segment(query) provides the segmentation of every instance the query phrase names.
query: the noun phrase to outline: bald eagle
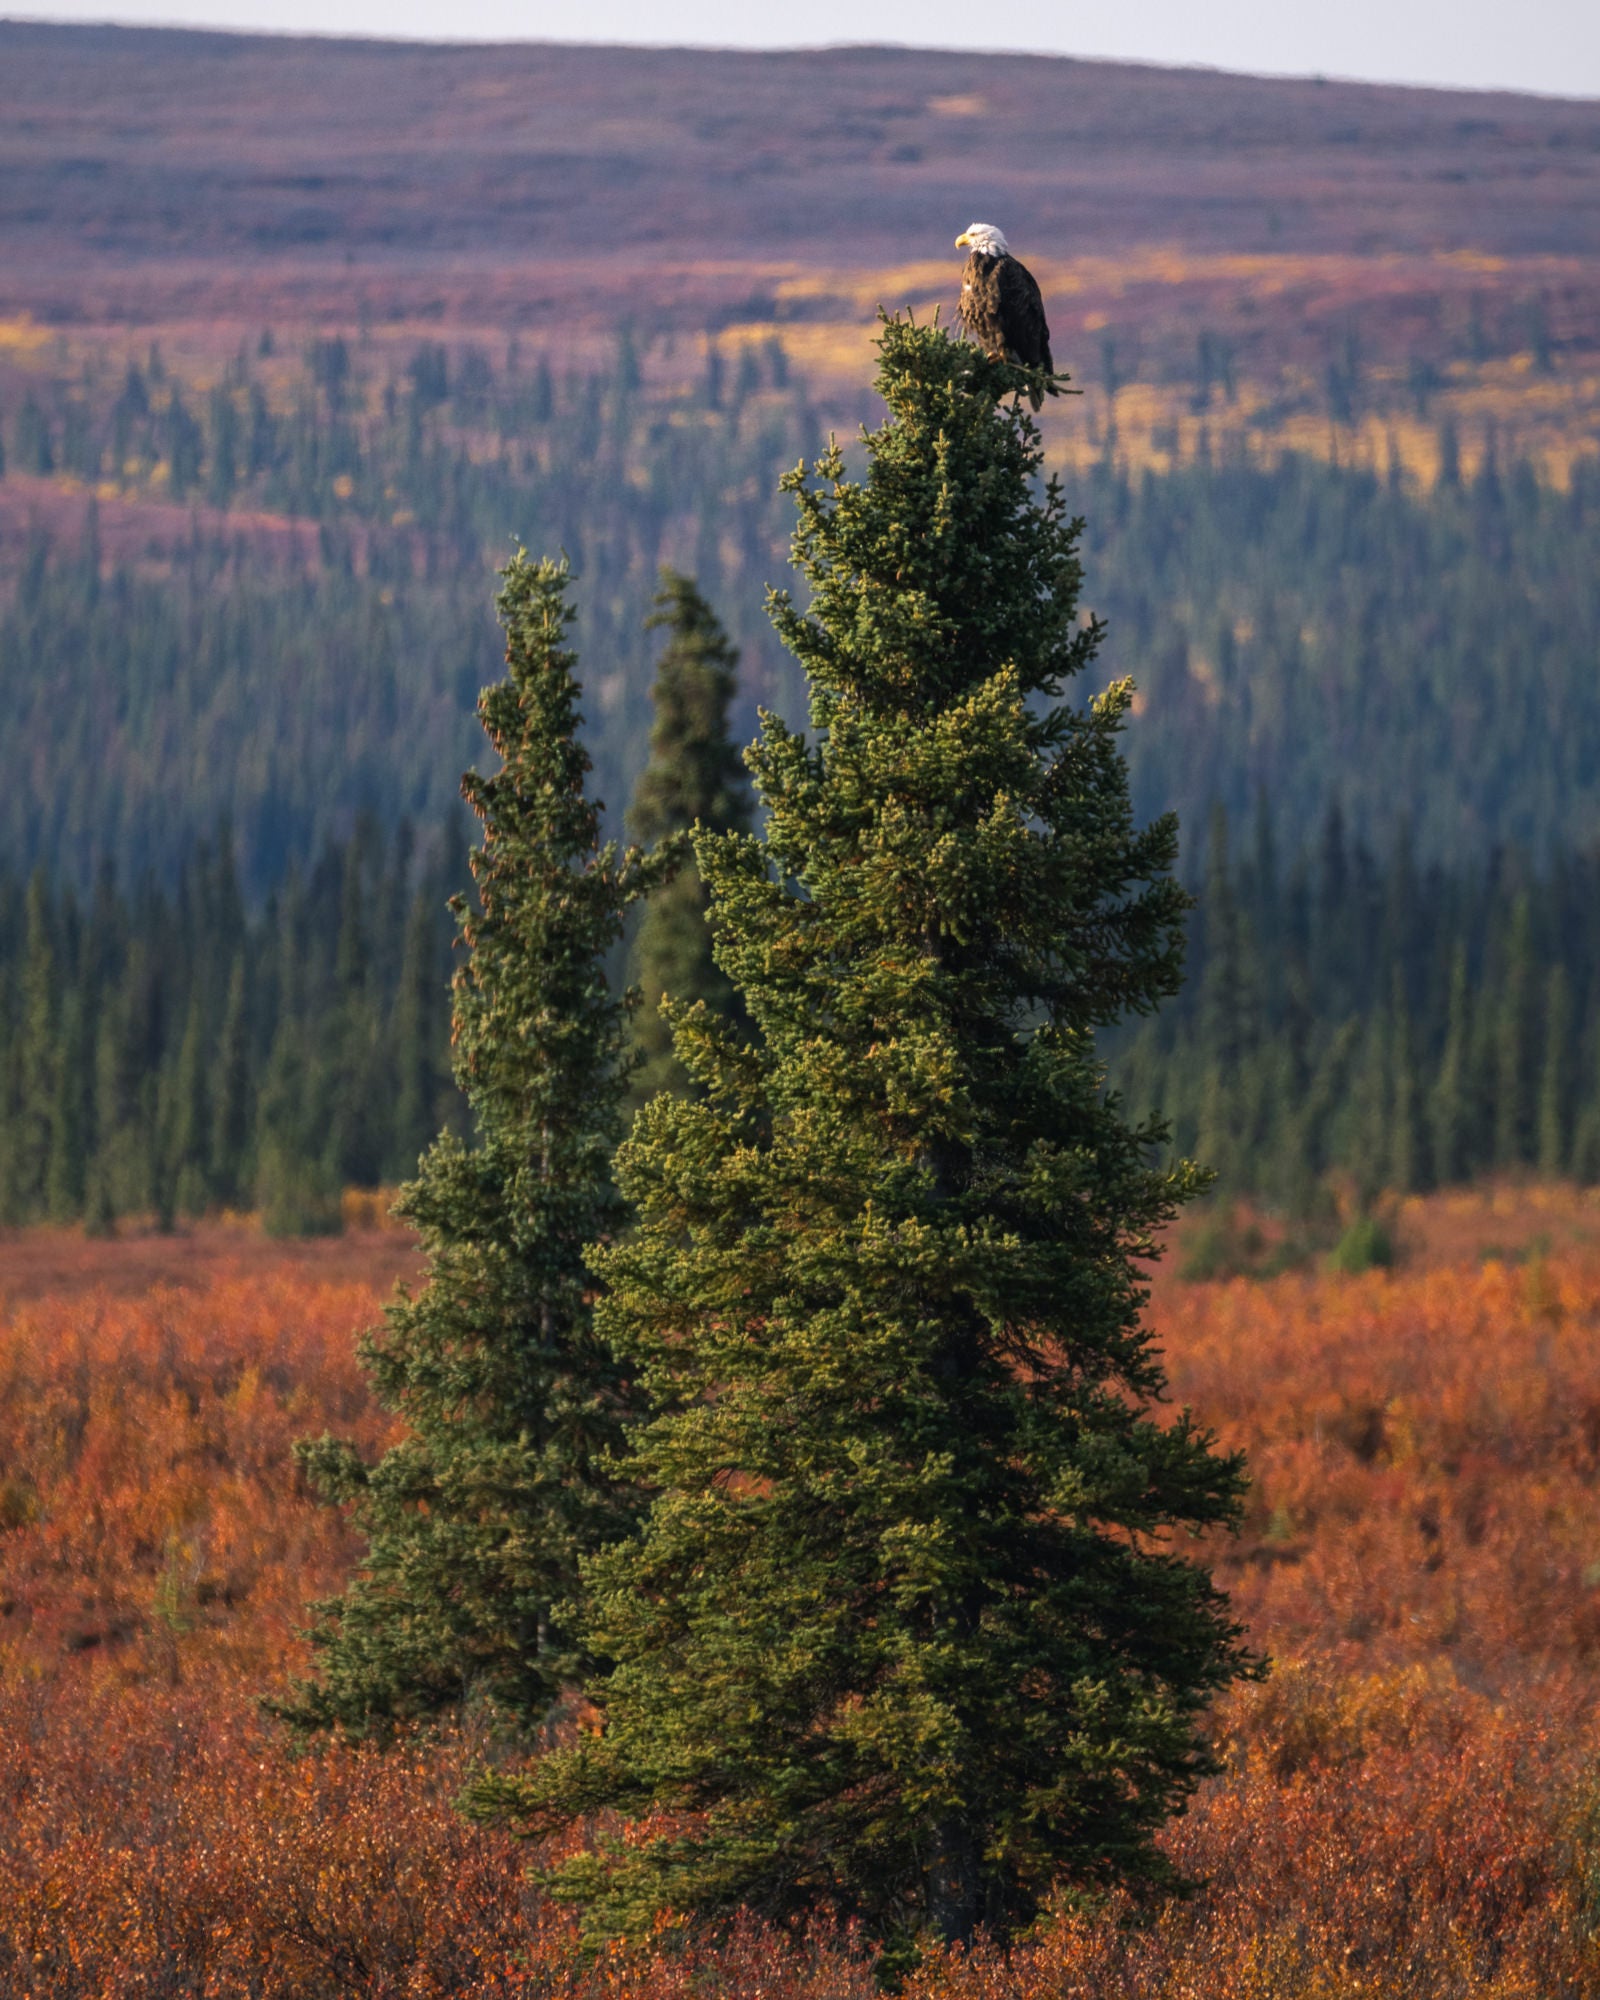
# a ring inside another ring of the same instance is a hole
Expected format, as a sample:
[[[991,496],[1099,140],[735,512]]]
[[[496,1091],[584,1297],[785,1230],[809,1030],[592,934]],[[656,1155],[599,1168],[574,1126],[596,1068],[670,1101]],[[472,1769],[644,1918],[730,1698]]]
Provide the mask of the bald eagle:
[[[962,329],[992,358],[1052,374],[1054,370],[1040,288],[1028,268],[1011,254],[1005,237],[995,225],[973,222],[955,241],[956,247],[969,249],[957,312]],[[1028,393],[1034,410],[1042,406],[1043,390],[1033,386]],[[1046,385],[1050,394],[1058,393],[1053,382]]]

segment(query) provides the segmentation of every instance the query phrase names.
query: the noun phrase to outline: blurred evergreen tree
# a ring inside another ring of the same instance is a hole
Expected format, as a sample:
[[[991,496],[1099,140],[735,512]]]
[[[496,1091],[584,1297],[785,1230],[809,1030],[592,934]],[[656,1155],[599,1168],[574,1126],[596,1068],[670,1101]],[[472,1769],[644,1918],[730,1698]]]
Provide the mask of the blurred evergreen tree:
[[[258,1112],[257,1196],[263,1227],[273,1235],[309,1235],[337,1233],[341,1225],[340,1187],[332,1158],[323,1071],[316,1058],[316,1024],[306,1013],[306,970],[296,930],[293,897],[286,899],[274,934],[278,949],[278,1016],[264,1072]]]
[[[12,1079],[13,1110],[8,1208],[13,1221],[32,1220],[44,1210],[61,1090],[61,1027],[65,987],[53,938],[50,902],[43,872],[36,870],[27,888],[16,1039],[13,1046]]]
[[[438,976],[437,928],[443,897],[432,882],[417,893],[407,918],[397,998],[394,1037],[396,1082],[394,1106],[393,1161],[401,1179],[415,1171],[416,1163],[443,1123],[441,1099],[448,1076],[444,1056],[448,1042],[446,989]]]
[[[1534,996],[1534,974],[1530,900],[1525,891],[1518,894],[1511,910],[1508,932],[1503,941],[1504,959],[1499,971],[1499,1002],[1495,1023],[1494,1064],[1494,1165],[1511,1170],[1530,1159],[1533,1120],[1531,1055]]]
[[[1428,1168],[1422,1082],[1418,1072],[1417,1052],[1402,963],[1397,960],[1392,968],[1389,1016],[1389,1082],[1391,1129],[1386,1185],[1397,1192],[1408,1193],[1424,1189],[1431,1182]],[[1409,925],[1396,932],[1401,938],[1409,934]]]
[[[1452,956],[1448,1004],[1443,1045],[1431,1101],[1433,1156],[1433,1178],[1438,1185],[1454,1185],[1464,1178],[1474,1152],[1468,1069],[1471,1049],[1470,992],[1466,945],[1459,941]]]
[[[1566,966],[1558,961],[1550,967],[1545,980],[1543,1032],[1543,1059],[1539,1090],[1536,1160],[1541,1174],[1554,1178],[1567,1171],[1570,1156],[1569,1135],[1576,1067],[1571,982]]]
[[[173,1186],[173,1199],[178,1213],[188,1218],[200,1215],[209,1207],[211,1198],[210,1153],[213,1113],[209,1092],[208,1051],[203,994],[197,981],[191,987],[183,1036],[179,1047],[173,1089],[172,1151],[165,1170]]]
[[[252,1075],[249,1014],[247,1009],[245,960],[242,952],[235,956],[229,980],[215,1067],[214,1121],[211,1139],[212,1184],[217,1199],[226,1206],[237,1206],[248,1182],[252,1119]]]
[[[60,1222],[74,1221],[83,1213],[87,1184],[93,1073],[85,994],[80,983],[72,982],[58,995],[61,1008],[52,1104],[44,1208],[51,1219]]]
[[[657,667],[649,759],[635,789],[628,817],[630,833],[648,846],[697,826],[717,834],[748,831],[751,807],[742,756],[730,737],[729,710],[737,689],[737,653],[692,578],[664,568],[649,625],[666,629],[668,640]],[[632,1099],[637,1105],[664,1088],[683,1095],[690,1083],[673,1050],[671,1022],[660,1009],[666,995],[680,1012],[701,1003],[725,1017],[739,1013],[732,985],[714,961],[707,917],[708,894],[692,853],[644,906],[632,954],[632,971],[642,995],[634,1030],[644,1059],[633,1077]]]
[[[331,993],[318,1038],[329,1075],[329,1158],[340,1185],[376,1186],[390,1156],[394,1105],[394,1079],[373,989],[373,962],[377,945],[370,933],[369,914],[377,904],[378,863],[376,829],[366,821],[345,847],[340,870],[340,919]]]

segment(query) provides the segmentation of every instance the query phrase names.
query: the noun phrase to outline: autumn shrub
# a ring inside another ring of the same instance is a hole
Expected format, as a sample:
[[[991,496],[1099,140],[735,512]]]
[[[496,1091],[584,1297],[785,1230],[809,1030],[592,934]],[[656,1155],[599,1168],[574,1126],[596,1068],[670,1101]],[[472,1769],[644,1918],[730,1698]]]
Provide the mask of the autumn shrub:
[[[1064,1904],[1008,1957],[983,1949],[931,1958],[914,1977],[913,2000],[1539,2000],[1600,1992],[1600,1254],[1554,1248],[1521,1264],[1464,1253],[1447,1267],[1156,1286],[1153,1313],[1176,1397],[1249,1454],[1254,1476],[1244,1534],[1207,1552],[1275,1671],[1263,1685],[1236,1690],[1212,1717],[1223,1766],[1165,1838],[1195,1893],[1178,1901]],[[558,1994],[573,2000],[868,2000],[872,1982],[849,1938],[789,1939],[747,1916],[725,1934],[673,1932],[659,1953],[581,1960],[566,1915],[529,1891],[524,1848],[461,1820],[453,1806],[470,1765],[508,1752],[472,1729],[375,1753],[328,1744],[306,1755],[260,1714],[256,1697],[302,1666],[300,1607],[343,1575],[356,1546],[296,1482],[291,1440],[331,1428],[375,1457],[392,1435],[353,1356],[353,1333],[375,1319],[381,1286],[319,1276],[323,1248],[284,1246],[270,1267],[196,1256],[194,1282],[129,1295],[64,1290],[0,1311],[0,1993],[31,1999],[422,2000]]]
[[[288,1270],[273,1278],[221,1276],[201,1289],[160,1286],[133,1300],[102,1294],[27,1302],[0,1317],[0,1457],[8,1522],[0,1614],[0,1667],[25,1660],[59,1669],[62,1657],[108,1648],[169,1680],[202,1663],[269,1668],[282,1656],[308,1591],[333,1583],[351,1561],[355,1546],[302,1491],[289,1456],[292,1440],[314,1425],[335,1428],[370,1451],[387,1439],[390,1421],[372,1405],[351,1335],[376,1314],[370,1287],[299,1283]]]
[[[299,1756],[256,1714],[249,1685],[225,1674],[182,1690],[129,1683],[105,1666],[73,1683],[21,1682],[0,1695],[5,1810],[0,1817],[0,1991],[41,2000],[198,2000],[248,1994],[260,2000],[329,2000],[353,1994],[426,2000],[564,1992],[576,2000],[657,2000],[706,1990],[705,1949],[682,1948],[667,1959],[582,1964],[565,1913],[542,1906],[524,1884],[525,1856],[508,1837],[474,1831],[453,1808],[470,1756],[483,1747],[454,1734],[381,1752],[330,1745]],[[715,1981],[782,2000],[839,2000],[870,1985],[847,1944],[784,1953],[754,1924],[716,1945]]]
[[[1513,1268],[1499,1263],[1354,1278],[1287,1276],[1268,1285],[1162,1289],[1157,1320],[1168,1352],[1174,1392],[1248,1453],[1254,1481],[1244,1536],[1216,1551],[1221,1578],[1261,1644],[1281,1653],[1356,1647],[1379,1661],[1440,1657],[1504,1689],[1554,1665],[1593,1670],[1600,1633],[1600,1529],[1595,1492],[1600,1446],[1600,1260],[1576,1256]]]

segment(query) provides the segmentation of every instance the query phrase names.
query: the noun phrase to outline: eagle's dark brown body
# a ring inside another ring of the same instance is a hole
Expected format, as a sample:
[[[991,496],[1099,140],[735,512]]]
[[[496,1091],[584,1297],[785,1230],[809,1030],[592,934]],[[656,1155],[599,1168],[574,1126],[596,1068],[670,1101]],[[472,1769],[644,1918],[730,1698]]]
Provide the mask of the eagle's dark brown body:
[[[1026,266],[1010,254],[994,255],[975,250],[965,266],[958,310],[959,321],[969,337],[991,357],[1053,374],[1048,327],[1039,286]],[[1037,389],[1029,393],[1035,410],[1040,407],[1043,395]]]

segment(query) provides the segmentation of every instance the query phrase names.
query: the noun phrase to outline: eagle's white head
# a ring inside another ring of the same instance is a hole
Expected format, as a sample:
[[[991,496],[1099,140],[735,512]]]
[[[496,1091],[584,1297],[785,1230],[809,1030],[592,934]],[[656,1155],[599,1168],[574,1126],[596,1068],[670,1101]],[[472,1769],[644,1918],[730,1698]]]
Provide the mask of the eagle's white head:
[[[968,249],[974,254],[984,256],[1010,256],[1009,247],[1002,231],[989,223],[973,222],[955,241],[955,247]]]

